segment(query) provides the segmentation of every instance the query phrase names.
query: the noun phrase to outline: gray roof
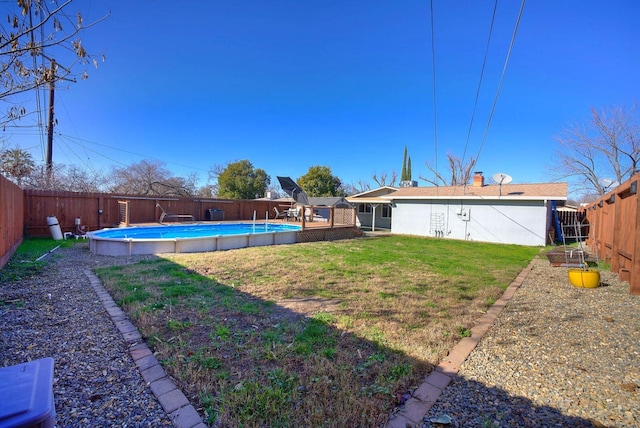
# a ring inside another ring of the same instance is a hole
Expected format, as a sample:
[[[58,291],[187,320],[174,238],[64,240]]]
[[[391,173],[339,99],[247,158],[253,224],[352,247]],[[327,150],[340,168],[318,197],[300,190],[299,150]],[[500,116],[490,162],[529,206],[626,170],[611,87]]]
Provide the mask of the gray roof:
[[[310,205],[315,206],[331,206],[341,208],[350,208],[353,206],[343,197],[308,197]]]

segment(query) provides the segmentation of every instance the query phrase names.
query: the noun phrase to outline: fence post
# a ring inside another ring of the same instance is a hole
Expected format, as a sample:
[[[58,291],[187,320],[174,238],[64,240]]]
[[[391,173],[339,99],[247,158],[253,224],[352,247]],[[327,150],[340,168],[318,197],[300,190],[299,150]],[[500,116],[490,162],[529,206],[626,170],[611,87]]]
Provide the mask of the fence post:
[[[630,293],[634,295],[640,295],[640,199],[637,192],[637,183],[639,180],[635,183],[636,193],[631,196],[635,198],[635,227],[633,231],[634,240],[633,245],[633,259],[631,263],[630,280],[629,278],[630,286]]]
[[[334,226],[334,219],[335,207],[331,206],[329,208],[330,219],[329,217],[330,227],[333,228]]]
[[[617,209],[617,204],[615,202],[615,195],[614,200],[611,204],[608,200],[604,203],[606,207],[608,205],[609,213],[613,220],[613,233],[611,239],[611,270],[619,273],[621,264],[620,257],[621,259],[620,248],[620,234],[623,233],[621,221],[621,210]]]

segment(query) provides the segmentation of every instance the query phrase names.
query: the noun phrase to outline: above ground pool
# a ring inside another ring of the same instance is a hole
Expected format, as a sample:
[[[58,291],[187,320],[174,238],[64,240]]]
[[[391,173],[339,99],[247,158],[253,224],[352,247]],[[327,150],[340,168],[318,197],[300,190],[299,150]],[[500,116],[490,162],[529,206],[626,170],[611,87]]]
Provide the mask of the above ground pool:
[[[93,254],[114,256],[169,253],[181,253],[215,251],[266,245],[289,244],[296,242],[297,233],[301,230],[301,226],[278,223],[231,223],[143,226],[106,229],[87,233],[89,239],[90,249]]]

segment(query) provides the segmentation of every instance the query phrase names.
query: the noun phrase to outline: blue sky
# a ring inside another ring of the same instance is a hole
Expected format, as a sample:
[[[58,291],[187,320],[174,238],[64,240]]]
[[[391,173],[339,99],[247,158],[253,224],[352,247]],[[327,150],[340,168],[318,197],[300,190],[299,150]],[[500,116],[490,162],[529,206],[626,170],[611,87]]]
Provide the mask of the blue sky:
[[[283,174],[296,179],[314,165],[328,166],[344,183],[365,182],[376,188],[372,175],[400,173],[405,145],[412,160],[413,179],[426,186],[419,177],[433,177],[424,162],[446,172],[446,153],[478,157],[477,168],[489,176],[497,172],[509,173],[517,183],[550,182],[556,136],[573,121],[587,120],[591,106],[631,105],[640,95],[639,2],[632,0],[529,0],[525,6],[490,125],[484,137],[521,4],[515,0],[499,1],[473,127],[467,140],[495,2],[487,0],[433,0],[435,63],[435,116],[430,1],[244,0],[185,2],[158,0],[130,2],[82,2],[86,22],[110,10],[110,18],[83,34],[83,44],[90,53],[107,57],[98,69],[89,68],[89,79],[56,91],[57,134],[54,144],[54,161],[103,172],[111,165],[121,167],[147,158],[162,161],[176,176],[197,173],[204,185],[209,168],[246,158],[273,178]],[[37,162],[44,159],[44,151],[33,131],[7,129],[3,136],[9,144],[31,148]]]

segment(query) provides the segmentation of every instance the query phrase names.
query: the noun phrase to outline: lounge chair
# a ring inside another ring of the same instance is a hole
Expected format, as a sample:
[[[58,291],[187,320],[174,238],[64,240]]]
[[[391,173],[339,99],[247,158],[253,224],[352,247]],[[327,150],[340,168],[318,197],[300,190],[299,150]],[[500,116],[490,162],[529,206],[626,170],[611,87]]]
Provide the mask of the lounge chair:
[[[160,209],[162,213],[161,214],[159,219],[159,223],[164,223],[162,222],[166,219],[174,218],[172,219],[188,219],[192,221],[195,221],[193,215],[187,214],[173,214],[167,213],[159,203],[158,204],[157,202],[156,207]]]
[[[285,212],[280,212],[277,207],[274,207],[274,210],[276,214],[274,219],[278,219],[281,218],[286,220],[288,216],[288,214],[285,210]]]

